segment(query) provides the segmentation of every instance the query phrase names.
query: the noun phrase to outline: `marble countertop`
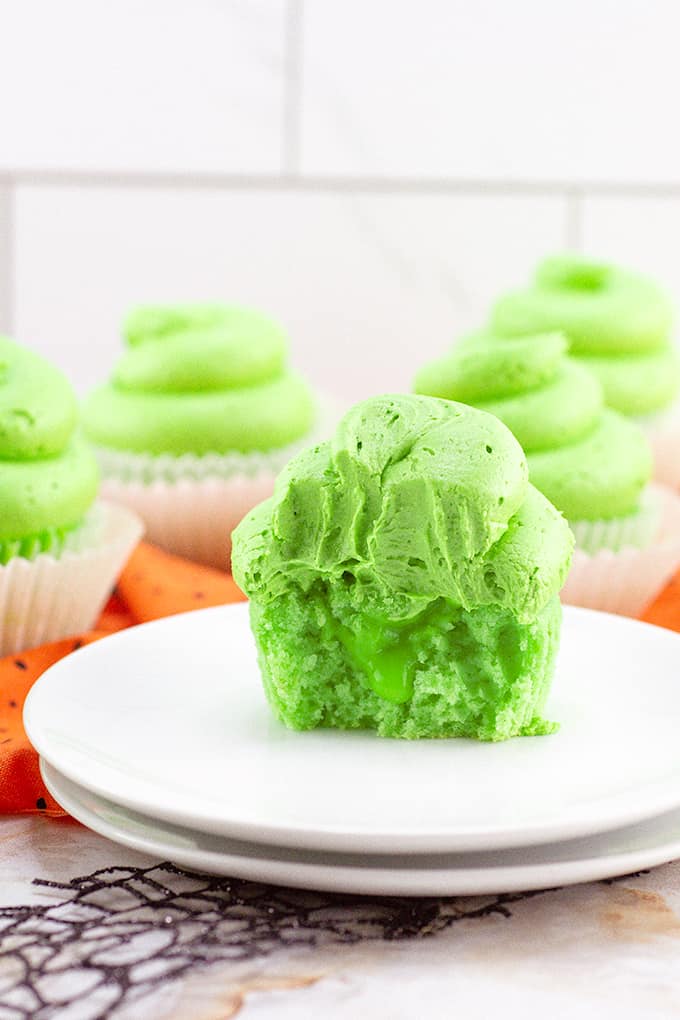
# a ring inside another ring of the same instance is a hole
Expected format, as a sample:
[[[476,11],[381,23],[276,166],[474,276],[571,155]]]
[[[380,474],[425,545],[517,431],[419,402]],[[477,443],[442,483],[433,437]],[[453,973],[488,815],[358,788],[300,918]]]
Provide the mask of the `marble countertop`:
[[[114,844],[68,820],[26,817],[0,820],[0,1019],[129,1020],[199,1020],[366,1017],[375,1020],[462,1015],[471,1020],[502,1010],[504,1018],[547,1016],[551,1018],[674,1018],[680,1015],[680,862],[616,880],[535,893],[448,899],[367,898],[313,893],[190,874]]]

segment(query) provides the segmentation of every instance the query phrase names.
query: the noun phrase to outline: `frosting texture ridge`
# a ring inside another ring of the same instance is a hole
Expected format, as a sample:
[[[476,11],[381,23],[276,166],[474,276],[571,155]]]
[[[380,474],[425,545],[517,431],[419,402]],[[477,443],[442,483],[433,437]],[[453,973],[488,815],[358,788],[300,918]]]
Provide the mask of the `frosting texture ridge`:
[[[185,305],[168,307],[146,306],[131,312],[123,326],[128,347],[115,366],[111,382],[96,389],[85,402],[84,423],[88,436],[99,445],[132,452],[194,454],[263,450],[284,446],[306,434],[314,416],[312,396],[304,381],[286,368],[288,345],[286,334],[275,322],[255,310],[227,305]]]
[[[612,411],[605,411],[600,383],[586,368],[566,355],[566,341],[562,335],[554,332],[516,338],[479,332],[463,339],[444,358],[425,366],[417,375],[414,387],[417,392],[434,393],[455,400],[467,400],[505,422],[526,452],[531,481],[571,520],[599,520],[630,514],[637,510],[642,492],[651,475],[651,456],[642,430]]]
[[[35,353],[6,337],[0,337],[0,541],[8,541],[69,528],[78,524],[95,499],[98,485],[98,473],[94,456],[77,434],[77,402],[71,386],[61,372]]]
[[[671,340],[674,316],[672,304],[664,291],[648,278],[612,265],[591,261],[572,254],[545,259],[538,267],[531,286],[501,297],[492,309],[491,328],[502,336],[518,336],[560,329],[568,339],[571,354],[583,362],[600,380],[608,405],[625,414],[644,414],[664,407],[672,401],[680,388],[680,359]]]
[[[233,575],[247,594],[262,603],[278,598],[293,582],[304,590],[320,578],[327,581],[347,579],[362,586],[367,607],[375,597],[394,619],[409,618],[440,596],[461,607],[492,605],[508,608],[522,618],[533,619],[561,587],[570,559],[572,539],[564,518],[528,483],[526,462],[520,446],[504,426],[491,416],[464,405],[426,397],[401,395],[372,398],[354,407],[342,420],[332,441],[302,451],[281,473],[273,497],[251,511],[233,534]]]

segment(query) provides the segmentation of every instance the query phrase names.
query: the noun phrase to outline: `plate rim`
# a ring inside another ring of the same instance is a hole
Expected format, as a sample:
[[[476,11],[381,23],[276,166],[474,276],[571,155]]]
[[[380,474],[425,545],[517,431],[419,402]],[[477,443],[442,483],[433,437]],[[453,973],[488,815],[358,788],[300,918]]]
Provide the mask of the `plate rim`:
[[[113,789],[56,760],[33,726],[34,703],[38,701],[52,674],[65,668],[65,664],[74,658],[100,654],[102,646],[109,647],[111,642],[127,642],[131,634],[165,626],[168,622],[190,617],[227,614],[247,617],[248,606],[247,602],[203,608],[158,619],[118,632],[86,646],[57,661],[42,674],[29,691],[23,710],[24,725],[30,741],[41,757],[66,778],[102,798],[159,820],[213,834],[227,836],[254,843],[267,843],[295,848],[384,853],[407,851],[412,853],[465,852],[472,850],[499,850],[559,841],[591,835],[638,823],[680,806],[680,784],[675,788],[667,780],[658,785],[648,784],[644,797],[637,797],[635,810],[626,809],[626,795],[592,801],[578,819],[568,818],[560,823],[526,826],[520,831],[501,826],[476,827],[472,830],[444,828],[434,832],[405,833],[390,829],[350,830],[340,825],[264,824],[258,818],[236,821],[216,820],[206,809],[198,811],[183,803],[190,798],[185,794],[180,808],[170,804],[161,807],[130,792]],[[680,643],[680,634],[647,622],[586,608],[564,605],[565,616],[604,619],[620,627],[642,629],[664,635],[663,639]]]
[[[487,867],[483,869],[459,867],[419,869],[415,855],[413,868],[339,866],[334,864],[284,861],[272,857],[256,858],[238,854],[170,846],[151,834],[141,835],[125,831],[95,813],[68,791],[64,795],[59,771],[41,758],[39,764],[41,775],[51,795],[82,824],[103,837],[142,853],[168,860],[185,868],[238,878],[249,881],[352,895],[423,896],[490,895],[542,890],[591,882],[625,875],[635,871],[662,865],[680,857],[680,833],[674,842],[664,843],[649,849],[576,860]],[[142,820],[166,828],[160,820],[147,817]],[[98,799],[106,800],[67,779],[73,785]],[[125,805],[113,805],[127,811]],[[217,863],[219,870],[211,871]]]

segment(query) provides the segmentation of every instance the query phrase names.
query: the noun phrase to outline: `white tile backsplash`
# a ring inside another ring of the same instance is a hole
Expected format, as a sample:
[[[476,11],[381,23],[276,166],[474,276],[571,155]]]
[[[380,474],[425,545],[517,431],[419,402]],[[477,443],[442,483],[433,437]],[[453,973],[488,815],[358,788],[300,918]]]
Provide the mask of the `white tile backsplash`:
[[[319,384],[351,396],[408,386],[416,363],[442,349],[455,333],[479,322],[495,293],[527,278],[539,256],[569,244],[658,273],[680,295],[680,134],[675,127],[680,65],[676,57],[680,10],[677,0],[573,0],[569,5],[533,0],[403,0],[194,0],[122,0],[110,5],[81,0],[26,0],[5,6],[0,67],[0,325],[62,363],[82,388],[106,374],[119,348],[118,321],[133,301],[221,297],[267,307],[290,326],[296,360]]]
[[[252,303],[280,318],[290,328],[295,362],[319,385],[349,398],[409,387],[416,365],[445,349],[459,330],[478,325],[495,293],[520,281],[537,257],[562,245],[565,207],[561,198],[312,193],[304,191],[125,189],[23,186],[17,191],[15,335],[61,364],[81,388],[105,377],[120,347],[117,328],[122,314],[133,302],[221,299]]]
[[[677,53],[680,30],[680,4],[675,0],[572,0],[568,4],[535,0],[423,0],[395,3],[390,0],[308,0],[305,6],[303,48],[302,169],[309,174],[537,181],[680,181],[680,141],[676,127],[680,69]]]
[[[23,0],[4,4],[0,69],[0,167],[15,169],[64,169],[86,171],[277,173],[281,169],[285,0],[143,0],[117,0],[113,4],[83,0]]]
[[[594,196],[584,200],[583,242],[585,250],[594,255],[615,260],[655,276],[669,288],[680,307],[680,198],[645,196],[632,197]]]

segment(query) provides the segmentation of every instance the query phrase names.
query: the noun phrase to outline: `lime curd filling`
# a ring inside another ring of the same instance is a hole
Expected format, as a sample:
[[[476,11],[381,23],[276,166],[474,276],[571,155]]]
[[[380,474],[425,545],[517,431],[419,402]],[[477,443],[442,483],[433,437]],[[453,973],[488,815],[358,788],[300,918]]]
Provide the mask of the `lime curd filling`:
[[[471,616],[447,598],[436,598],[422,611],[404,621],[362,614],[350,628],[334,618],[327,624],[327,632],[342,644],[353,668],[364,676],[369,687],[381,698],[395,704],[405,704],[413,695],[415,671],[426,662],[426,649],[436,644],[448,650],[452,666],[470,684],[482,684],[485,699],[492,700],[501,694],[483,680],[487,674],[478,661],[477,632],[481,629],[490,640],[494,657],[507,683],[514,682],[522,670],[522,656],[518,629],[508,614],[506,619],[500,619],[497,608],[478,608]]]
[[[329,623],[332,634],[344,647],[353,667],[364,675],[370,688],[382,698],[396,704],[403,704],[411,698],[413,691],[414,673],[418,663],[417,637],[422,641],[424,627],[445,631],[450,625],[450,613],[443,612],[440,603],[446,604],[446,600],[437,600],[424,610],[408,620],[381,619],[374,616],[362,616],[353,630],[334,619]]]

